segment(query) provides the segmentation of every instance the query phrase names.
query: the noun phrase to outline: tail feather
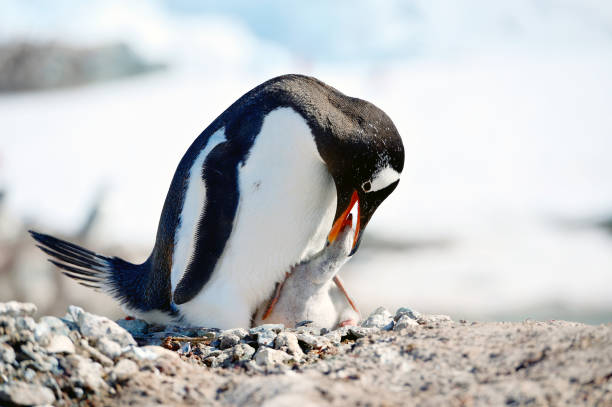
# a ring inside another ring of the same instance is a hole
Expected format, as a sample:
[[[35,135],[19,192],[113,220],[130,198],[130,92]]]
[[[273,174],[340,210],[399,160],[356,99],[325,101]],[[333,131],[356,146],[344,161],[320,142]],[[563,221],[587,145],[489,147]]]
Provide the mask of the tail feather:
[[[33,238],[40,244],[36,245],[45,253],[54,258],[48,260],[54,265],[63,270],[64,274],[76,280],[83,285],[98,289],[113,289],[109,284],[113,268],[113,259],[103,256],[74,244],[56,238],[45,234],[29,231]]]
[[[157,310],[167,313],[171,317],[177,316],[177,310],[171,305],[170,290],[161,285],[156,285],[155,280],[151,280],[152,267],[149,259],[142,264],[133,264],[116,257],[106,257],[72,243],[44,234],[33,231],[29,231],[40,249],[50,257],[48,261],[62,270],[63,274],[75,280],[81,285],[103,291],[109,294],[132,310],[143,312]]]
[[[130,263],[116,257],[106,257],[72,243],[44,234],[33,231],[29,231],[33,238],[38,242],[37,246],[45,253],[51,257],[48,261],[62,270],[63,274],[75,280],[81,285],[108,293],[123,304],[135,309],[141,309],[146,302],[139,287],[145,277],[143,266]]]

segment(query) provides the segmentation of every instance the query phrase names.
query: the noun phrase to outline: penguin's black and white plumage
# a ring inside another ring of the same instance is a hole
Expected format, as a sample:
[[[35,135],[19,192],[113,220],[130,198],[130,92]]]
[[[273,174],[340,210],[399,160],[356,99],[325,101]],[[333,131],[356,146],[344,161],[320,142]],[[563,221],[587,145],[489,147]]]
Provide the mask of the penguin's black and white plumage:
[[[347,96],[314,78],[300,75],[286,75],[269,80],[242,96],[206,128],[187,150],[174,175],[161,215],[155,245],[149,258],[143,264],[133,264],[115,257],[106,257],[48,235],[32,232],[42,250],[52,257],[50,261],[83,284],[104,290],[121,302],[128,314],[156,323],[180,322],[194,325],[226,328],[249,325],[253,313],[271,294],[275,287],[296,264],[307,261],[335,239],[346,219],[353,214],[356,223],[352,255],[358,248],[363,232],[376,208],[397,186],[404,162],[404,151],[402,141],[393,123],[385,113],[367,101]]]

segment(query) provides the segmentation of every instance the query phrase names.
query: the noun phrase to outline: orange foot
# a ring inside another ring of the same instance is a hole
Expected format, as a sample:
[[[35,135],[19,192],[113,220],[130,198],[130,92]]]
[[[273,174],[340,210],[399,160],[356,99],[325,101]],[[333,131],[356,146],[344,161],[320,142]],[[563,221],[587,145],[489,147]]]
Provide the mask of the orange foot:
[[[276,287],[275,294],[270,303],[268,307],[262,317],[262,321],[268,318],[272,312],[274,308],[280,297],[281,291],[284,284],[287,278],[289,277],[290,273],[286,272],[285,280],[276,284]]]
[[[349,319],[342,321],[339,323],[339,327],[350,326],[357,326],[357,321],[354,319]]]

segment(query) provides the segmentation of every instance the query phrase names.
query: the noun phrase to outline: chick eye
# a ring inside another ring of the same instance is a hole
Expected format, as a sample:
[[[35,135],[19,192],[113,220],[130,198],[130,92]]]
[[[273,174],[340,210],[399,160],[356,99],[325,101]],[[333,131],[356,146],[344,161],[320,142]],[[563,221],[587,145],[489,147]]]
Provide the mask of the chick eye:
[[[369,181],[367,181],[362,184],[362,188],[364,192],[369,192],[371,189],[371,182]]]

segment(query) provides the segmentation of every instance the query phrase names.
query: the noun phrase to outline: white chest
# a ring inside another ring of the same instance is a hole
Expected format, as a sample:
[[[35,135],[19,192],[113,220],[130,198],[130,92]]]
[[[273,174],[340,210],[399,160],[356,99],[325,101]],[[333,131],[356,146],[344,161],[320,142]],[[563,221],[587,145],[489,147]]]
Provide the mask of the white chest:
[[[318,153],[314,139],[304,119],[290,108],[280,108],[270,113],[266,118],[245,163],[239,170],[239,182],[240,198],[232,232],[210,280],[196,298],[178,307],[188,323],[200,325],[212,325],[222,328],[248,325],[252,313],[257,306],[269,296],[275,285],[293,265],[308,258],[323,248],[336,211],[336,191],[334,182]]]

